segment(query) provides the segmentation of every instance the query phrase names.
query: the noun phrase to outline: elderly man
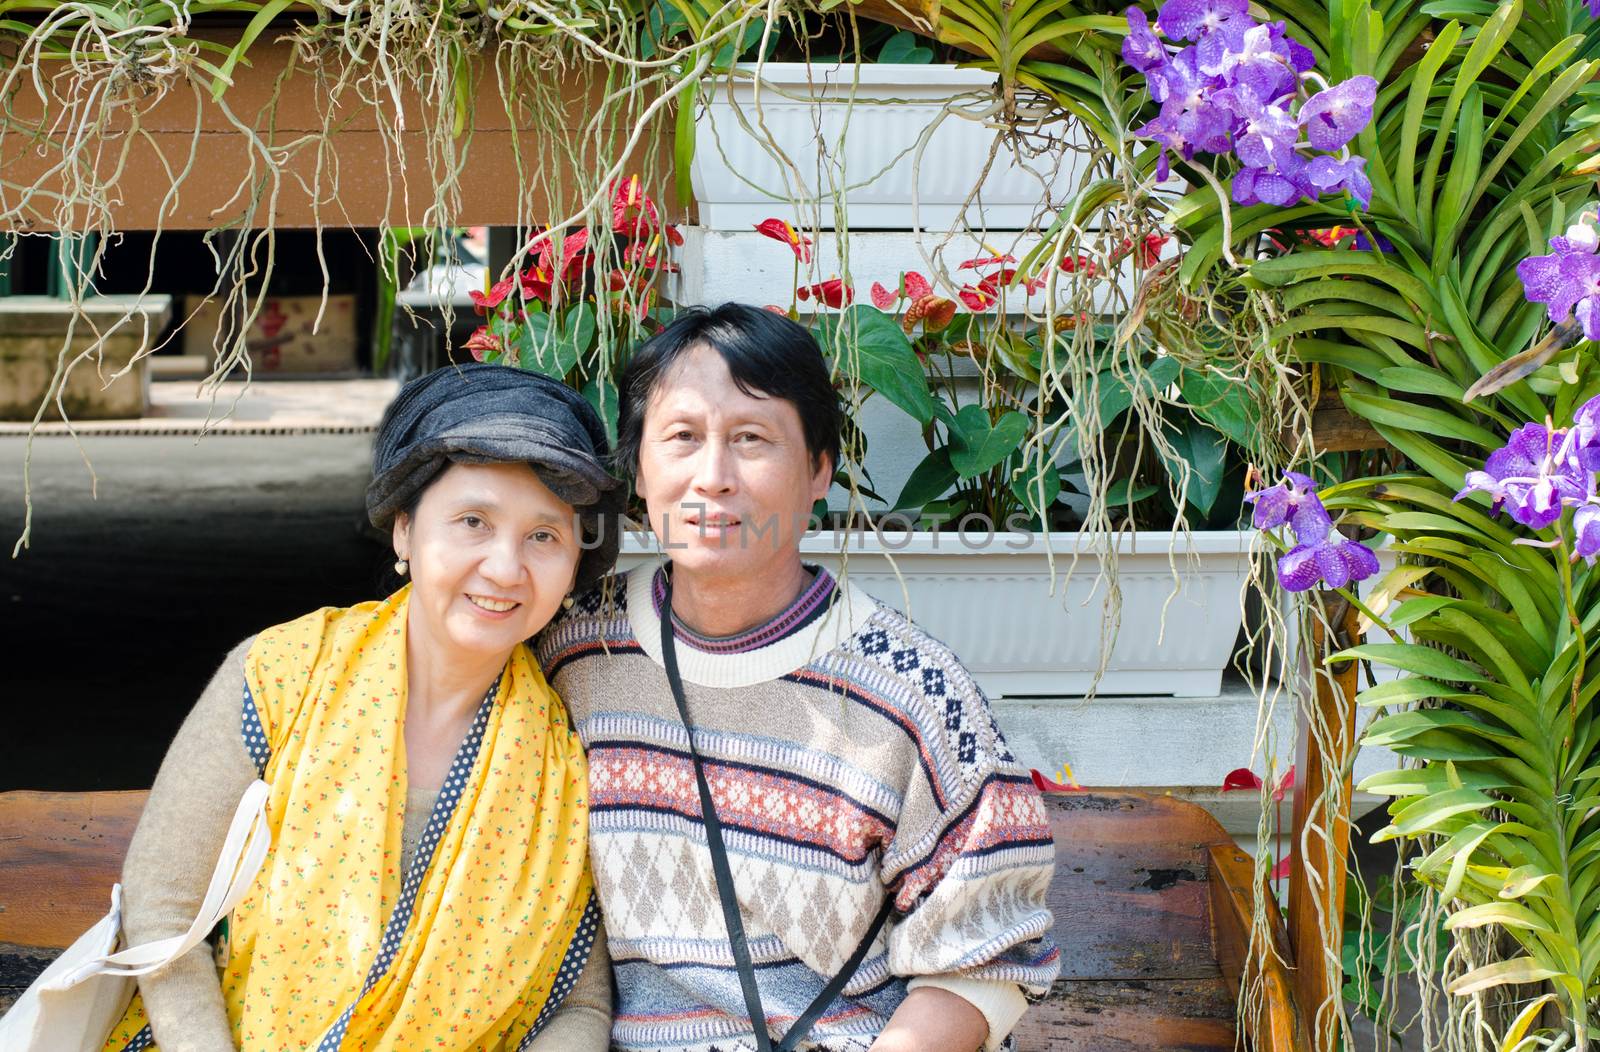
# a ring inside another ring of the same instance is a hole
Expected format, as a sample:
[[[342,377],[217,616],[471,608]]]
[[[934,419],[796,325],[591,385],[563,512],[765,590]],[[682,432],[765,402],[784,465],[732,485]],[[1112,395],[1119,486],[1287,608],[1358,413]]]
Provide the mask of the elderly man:
[[[1044,993],[1060,967],[1045,899],[1054,851],[1041,799],[998,732],[985,697],[953,654],[898,613],[799,557],[799,543],[815,501],[827,495],[839,456],[841,413],[823,357],[806,329],[769,311],[729,304],[685,313],[641,347],[620,381],[619,462],[632,473],[668,562],[608,580],[541,636],[539,657],[574,718],[589,755],[592,861],[617,981],[613,1047],[620,1050],[958,1052],[1002,1048],[1026,1006],[1024,992]]]

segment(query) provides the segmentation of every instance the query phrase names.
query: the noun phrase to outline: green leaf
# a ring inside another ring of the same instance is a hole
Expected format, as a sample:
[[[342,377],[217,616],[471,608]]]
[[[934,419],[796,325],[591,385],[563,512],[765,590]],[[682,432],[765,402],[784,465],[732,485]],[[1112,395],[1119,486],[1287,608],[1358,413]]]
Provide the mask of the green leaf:
[[[241,62],[251,45],[275,18],[289,7],[291,0],[268,0],[256,13],[247,25],[238,41],[217,70],[211,93],[214,100],[220,98],[231,83],[232,70]]]
[[[694,200],[691,173],[692,160],[696,149],[696,131],[695,116],[701,83],[697,80],[682,89],[676,99],[677,110],[675,116],[673,148],[674,158],[674,188],[680,202]]]
[[[1113,369],[1105,369],[1097,375],[1099,421],[1102,428],[1108,425],[1133,403],[1133,392],[1123,376]],[[1178,361],[1170,357],[1161,357],[1147,367],[1136,371],[1134,375],[1138,389],[1148,397],[1158,394],[1175,381],[1182,368]]]
[[[1327,658],[1329,664],[1352,659],[1364,659],[1435,679],[1458,682],[1488,682],[1487,677],[1467,663],[1438,650],[1411,643],[1368,643],[1349,648]]]
[[[1184,421],[1181,429],[1175,434],[1169,433],[1169,439],[1181,464],[1169,459],[1164,466],[1174,479],[1184,479],[1183,499],[1203,516],[1209,515],[1222,488],[1227,447],[1226,438],[1193,419]],[[1183,472],[1183,463],[1188,467],[1187,477]]]
[[[825,319],[822,325],[824,344],[842,374],[882,395],[923,425],[930,423],[935,415],[935,401],[929,390],[926,374],[908,339],[893,318],[867,305],[855,304],[838,316]]]
[[[1017,450],[1028,433],[1028,418],[1016,410],[1008,410],[992,425],[987,410],[977,405],[966,405],[957,413],[952,428],[951,464],[962,479],[972,478],[998,465]]]
[[[957,472],[950,464],[950,447],[941,447],[928,455],[912,472],[891,510],[918,509],[943,496],[958,480]]]
[[[589,302],[582,302],[569,309],[564,328],[564,338],[578,354],[580,359],[590,348],[598,329],[595,306]]]
[[[530,311],[517,330],[517,362],[525,371],[536,372],[564,382],[566,375],[578,364],[579,350],[556,327],[550,314],[542,311]]]
[[[1559,976],[1561,972],[1546,967],[1530,957],[1520,957],[1483,966],[1462,975],[1448,984],[1447,991],[1454,995],[1463,996],[1500,985],[1536,983]]]
[[[1031,514],[1041,517],[1057,501],[1062,489],[1060,475],[1054,463],[1046,462],[1041,466],[1034,452],[1026,456],[1022,469],[1012,480],[1010,486],[1012,494]]]
[[[930,48],[919,45],[917,36],[908,30],[900,30],[891,36],[880,49],[877,59],[878,64],[926,64],[933,62],[934,54]]]
[[[1116,508],[1131,504],[1135,504],[1153,495],[1159,490],[1154,484],[1136,484],[1129,478],[1116,479],[1107,490],[1105,500],[1107,508]]]
[[[1459,417],[1449,411],[1418,403],[1389,398],[1362,388],[1352,381],[1341,390],[1342,399],[1351,412],[1378,425],[1404,429],[1410,432],[1470,442],[1488,450],[1498,449],[1505,443],[1503,436]]]
[[[1250,450],[1259,430],[1259,411],[1253,396],[1255,386],[1248,382],[1231,380],[1218,374],[1183,368],[1179,381],[1180,389],[1184,400],[1200,418],[1240,447]]]
[[[1393,829],[1402,836],[1414,836],[1426,833],[1438,832],[1440,823],[1453,816],[1482,811],[1496,805],[1496,800],[1475,788],[1464,787],[1435,793],[1418,799],[1403,807],[1394,815]]]
[[[609,443],[614,448],[616,444],[616,437],[619,409],[619,396],[616,384],[609,379],[594,377],[584,384],[581,393],[595,410],[605,426]]]
[[[1453,693],[1453,689],[1421,676],[1407,676],[1378,684],[1360,692],[1356,699],[1358,706],[1371,707],[1406,704],[1415,701],[1429,699]]]
[[[1356,788],[1359,792],[1398,797],[1420,796],[1463,787],[1451,784],[1443,764],[1420,768],[1403,768],[1378,772],[1364,779]],[[1457,776],[1463,785],[1484,790],[1502,788],[1505,781],[1490,774],[1469,770]]]

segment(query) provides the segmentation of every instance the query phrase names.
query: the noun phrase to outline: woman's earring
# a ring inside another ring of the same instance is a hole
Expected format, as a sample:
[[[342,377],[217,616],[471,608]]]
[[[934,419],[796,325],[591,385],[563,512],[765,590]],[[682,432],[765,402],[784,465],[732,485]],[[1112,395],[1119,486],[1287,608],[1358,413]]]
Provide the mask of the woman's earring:
[[[409,564],[408,560],[404,558],[399,558],[394,565],[394,569],[397,575],[403,577],[407,575],[409,570]]]
[[[562,608],[569,610],[574,606],[574,600],[573,595],[569,594],[562,599],[561,604]]]

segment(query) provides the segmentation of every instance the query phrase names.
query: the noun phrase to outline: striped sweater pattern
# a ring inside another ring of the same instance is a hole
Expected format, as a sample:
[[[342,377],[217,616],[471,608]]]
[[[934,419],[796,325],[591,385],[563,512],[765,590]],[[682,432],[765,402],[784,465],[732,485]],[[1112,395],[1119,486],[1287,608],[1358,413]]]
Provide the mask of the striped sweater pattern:
[[[951,652],[892,609],[816,569],[817,579],[790,610],[734,640],[709,640],[677,627],[677,650],[695,736],[724,835],[757,979],[773,1035],[781,1036],[861,942],[886,895],[895,909],[860,968],[800,1047],[821,1052],[865,1052],[918,976],[935,985],[944,976],[1044,994],[1060,969],[1045,898],[1055,854],[1042,800],[1004,742],[982,693]],[[618,987],[612,1047],[626,1052],[745,1052],[756,1048],[723,922],[688,743],[660,661],[659,578],[648,568],[602,583],[543,633],[536,649],[548,677],[569,707],[590,758],[591,855]]]

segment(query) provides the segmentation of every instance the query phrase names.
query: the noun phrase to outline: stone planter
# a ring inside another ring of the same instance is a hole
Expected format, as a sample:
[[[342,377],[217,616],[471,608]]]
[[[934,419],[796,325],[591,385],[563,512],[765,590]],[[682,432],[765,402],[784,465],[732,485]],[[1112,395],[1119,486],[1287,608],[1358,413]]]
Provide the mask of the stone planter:
[[[820,205],[821,226],[836,226],[831,202],[834,183],[843,183],[851,229],[950,229],[964,213],[974,229],[1019,230],[1029,227],[1046,198],[1064,201],[1080,176],[1071,151],[1052,150],[1046,157],[1020,159],[1003,143],[984,176],[996,132],[979,121],[943,111],[950,99],[966,95],[965,108],[982,108],[997,82],[995,73],[946,65],[898,65],[828,66],[799,63],[768,63],[760,67],[759,107],[754,65],[743,65],[746,75],[710,81],[696,126],[696,147],[691,173],[702,224],[713,229],[744,229],[774,214],[793,219],[791,198],[805,207]],[[920,172],[915,157],[918,140],[937,121],[922,152]],[[1064,156],[1059,172],[1051,173],[1052,163]]]
[[[61,401],[69,420],[138,418],[147,411],[149,382],[146,359],[133,360],[153,343],[171,316],[171,298],[165,295],[95,297],[85,301],[75,324],[72,304],[46,296],[0,296],[0,420],[31,421],[49,392],[70,326],[72,337],[67,352],[69,362],[95,344],[97,332],[104,336],[100,351],[77,362],[69,372]],[[132,362],[134,366],[114,381],[106,382]],[[46,420],[59,418],[54,405],[45,414]]]
[[[848,562],[849,579],[877,598],[905,612],[955,652],[990,697],[1071,697],[1088,691],[1099,665],[1105,581],[1098,580],[1102,563],[1088,537],[1076,533],[999,534],[985,543],[981,535],[887,532],[881,534],[828,531],[803,540],[802,557],[838,573]],[[1118,578],[1122,594],[1121,624],[1097,693],[1217,697],[1242,621],[1241,593],[1248,575],[1251,535],[1241,531],[1196,532],[1186,539],[1160,530],[1118,536]],[[619,570],[659,559],[652,538],[629,534],[624,541]]]

